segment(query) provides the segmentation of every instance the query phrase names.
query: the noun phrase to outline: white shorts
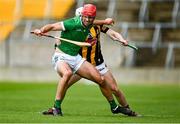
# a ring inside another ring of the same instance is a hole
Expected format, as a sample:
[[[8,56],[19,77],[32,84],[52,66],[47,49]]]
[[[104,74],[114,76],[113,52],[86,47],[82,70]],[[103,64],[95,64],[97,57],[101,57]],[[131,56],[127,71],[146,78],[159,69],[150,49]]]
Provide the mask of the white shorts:
[[[52,57],[52,63],[55,70],[57,71],[57,67],[62,65],[58,65],[59,62],[63,62],[63,61],[67,63],[71,68],[74,74],[76,71],[77,71],[85,60],[86,59],[82,58],[79,54],[77,56],[73,56],[63,53],[55,52],[53,56]]]
[[[103,63],[97,66],[96,67],[96,68],[99,72],[102,76],[103,75],[108,71],[108,69],[104,62]]]

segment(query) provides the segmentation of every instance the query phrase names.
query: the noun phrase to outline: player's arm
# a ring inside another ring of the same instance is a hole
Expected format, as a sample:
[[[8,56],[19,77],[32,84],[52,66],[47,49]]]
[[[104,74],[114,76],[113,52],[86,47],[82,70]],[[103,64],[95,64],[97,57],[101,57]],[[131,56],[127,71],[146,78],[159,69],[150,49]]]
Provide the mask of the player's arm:
[[[64,30],[63,24],[59,22],[58,23],[48,24],[44,26],[39,29],[36,29],[32,32],[35,32],[33,33],[39,36],[41,36],[41,35],[50,31],[60,31]]]
[[[124,45],[128,45],[128,44],[127,40],[124,39],[121,34],[111,29],[109,29],[106,33],[109,37],[115,41],[119,41],[120,42]]]
[[[93,24],[98,25],[113,25],[114,24],[114,20],[111,18],[107,18],[104,20],[94,20]]]

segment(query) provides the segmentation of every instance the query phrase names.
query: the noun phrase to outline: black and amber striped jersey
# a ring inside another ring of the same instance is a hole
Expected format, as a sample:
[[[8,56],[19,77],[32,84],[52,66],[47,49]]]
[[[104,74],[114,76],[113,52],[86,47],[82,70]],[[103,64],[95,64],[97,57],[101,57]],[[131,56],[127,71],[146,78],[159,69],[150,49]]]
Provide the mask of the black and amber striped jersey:
[[[109,29],[108,27],[101,25],[95,25],[90,29],[90,33],[87,40],[89,40],[96,39],[97,41],[93,46],[89,47],[82,47],[79,52],[79,54],[89,62],[94,65],[97,66],[103,63],[104,61],[101,51],[100,36],[100,32],[106,33]]]

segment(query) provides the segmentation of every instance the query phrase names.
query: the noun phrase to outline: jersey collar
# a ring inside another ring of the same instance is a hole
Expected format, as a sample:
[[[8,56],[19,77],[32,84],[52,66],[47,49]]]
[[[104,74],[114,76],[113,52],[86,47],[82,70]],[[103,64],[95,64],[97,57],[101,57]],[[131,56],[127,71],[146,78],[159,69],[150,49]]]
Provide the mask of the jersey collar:
[[[90,28],[94,25],[92,24],[88,26],[85,26],[82,21],[82,17],[80,15],[80,19],[81,25],[85,28],[91,29]]]

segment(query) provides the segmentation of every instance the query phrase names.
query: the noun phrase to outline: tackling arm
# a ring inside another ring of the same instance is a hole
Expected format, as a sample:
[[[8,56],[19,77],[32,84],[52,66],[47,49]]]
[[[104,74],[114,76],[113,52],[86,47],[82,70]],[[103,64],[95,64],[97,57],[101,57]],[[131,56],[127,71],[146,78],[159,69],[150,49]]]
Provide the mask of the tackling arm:
[[[93,24],[98,25],[105,25],[103,24],[108,25],[113,25],[114,24],[114,20],[111,18],[107,18],[104,20],[94,20]]]
[[[109,29],[106,33],[109,37],[115,41],[119,41],[120,42],[124,45],[128,45],[128,42],[123,38],[121,34],[111,29]]]

